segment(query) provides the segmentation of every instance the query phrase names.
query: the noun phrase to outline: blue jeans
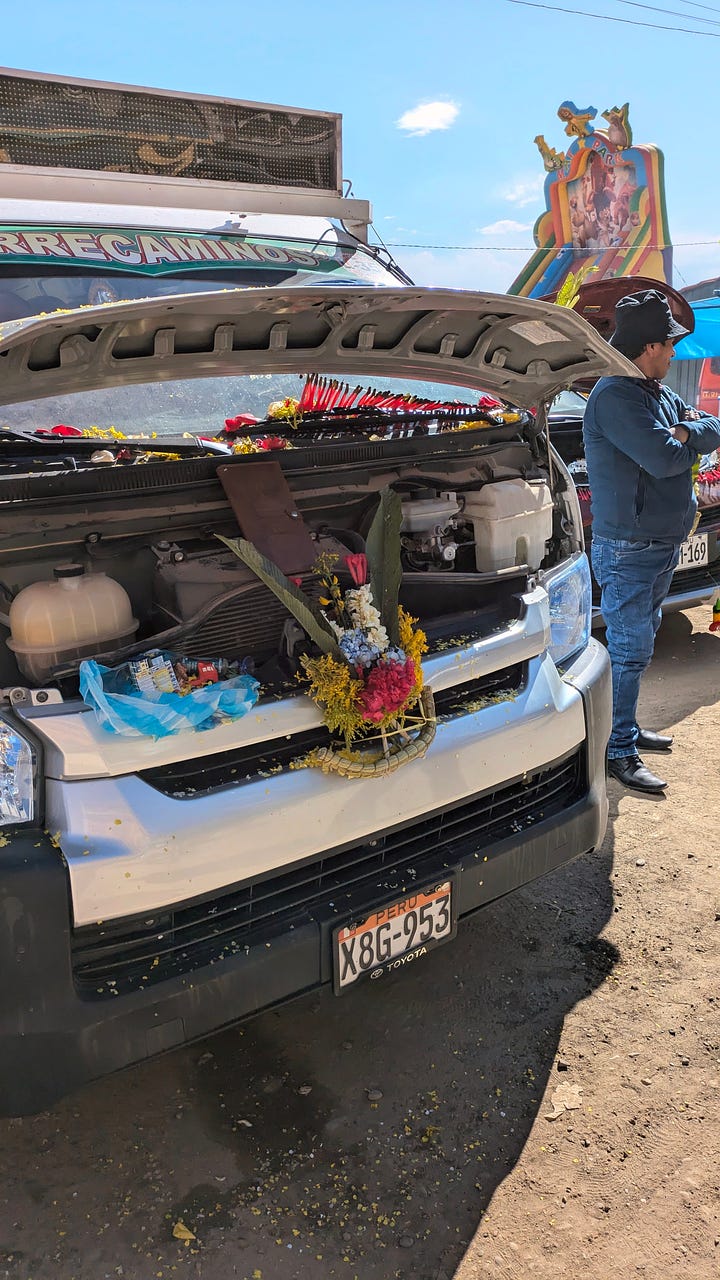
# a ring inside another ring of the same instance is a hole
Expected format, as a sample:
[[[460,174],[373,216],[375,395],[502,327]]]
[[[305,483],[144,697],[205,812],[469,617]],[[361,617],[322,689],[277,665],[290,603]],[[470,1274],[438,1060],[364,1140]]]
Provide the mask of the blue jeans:
[[[634,541],[597,537],[592,540],[592,567],[602,592],[601,606],[606,625],[607,644],[612,666],[613,701],[613,721],[607,756],[614,759],[635,755],[638,730],[636,717],[641,678],[652,657],[656,634],[662,619],[661,605],[667,593],[679,556],[679,546],[652,540]]]

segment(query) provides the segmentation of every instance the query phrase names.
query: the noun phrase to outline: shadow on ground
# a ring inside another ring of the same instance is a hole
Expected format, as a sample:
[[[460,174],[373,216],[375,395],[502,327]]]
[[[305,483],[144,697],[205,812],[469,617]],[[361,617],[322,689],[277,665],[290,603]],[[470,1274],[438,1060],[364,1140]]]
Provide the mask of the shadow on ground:
[[[709,610],[685,613],[671,613],[664,618],[656,640],[655,656],[643,682],[640,708],[642,713],[643,704],[653,706],[652,714],[657,718],[656,704],[662,700],[665,725],[675,724],[689,716],[699,708],[716,705],[720,676],[720,635],[710,633],[709,629],[700,629],[699,619],[711,619]],[[693,663],[698,670],[698,681],[689,688],[686,681],[680,682],[673,679],[682,664]],[[602,630],[596,633],[597,639],[604,643],[606,633]],[[659,724],[645,726],[658,729],[663,727]]]
[[[206,1042],[94,1085],[40,1117],[0,1123],[3,1175],[0,1220],[0,1278],[86,1280],[125,1275],[133,1280],[182,1274],[220,1280],[235,1276],[267,1280],[411,1277],[418,1280],[450,1278],[496,1188],[518,1160],[549,1078],[561,1069],[555,1055],[564,1018],[612,969],[616,954],[599,936],[612,908],[609,881],[613,846],[609,839],[601,850],[479,914],[417,968],[337,999],[325,991]]]

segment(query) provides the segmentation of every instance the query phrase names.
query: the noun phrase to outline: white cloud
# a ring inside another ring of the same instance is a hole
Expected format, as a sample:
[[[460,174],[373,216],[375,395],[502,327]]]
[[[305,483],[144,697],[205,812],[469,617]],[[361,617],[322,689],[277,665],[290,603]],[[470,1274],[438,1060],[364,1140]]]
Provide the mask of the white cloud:
[[[491,250],[448,251],[440,253],[425,250],[395,248],[392,252],[398,263],[417,285],[487,291],[503,294],[526,262],[523,254],[495,253]]]
[[[541,173],[530,179],[521,179],[509,187],[502,190],[499,195],[509,203],[522,207],[532,204],[537,204],[543,189],[546,175]]]
[[[533,224],[524,224],[511,219],[502,219],[479,229],[479,234],[486,236],[492,235],[497,236],[509,235],[523,233],[531,230]]]
[[[409,136],[420,137],[434,131],[448,129],[455,121],[459,113],[459,106],[454,103],[446,101],[435,101],[418,105],[414,108],[405,112],[396,123],[398,128],[407,132]]]

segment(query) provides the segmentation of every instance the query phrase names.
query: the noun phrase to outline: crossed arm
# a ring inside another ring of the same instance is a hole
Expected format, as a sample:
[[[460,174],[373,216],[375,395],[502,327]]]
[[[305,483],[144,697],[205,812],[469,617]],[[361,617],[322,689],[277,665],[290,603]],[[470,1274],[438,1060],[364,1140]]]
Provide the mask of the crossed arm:
[[[615,447],[657,479],[679,475],[691,468],[699,455],[720,447],[720,421],[707,415],[699,414],[669,427],[658,418],[647,405],[647,399],[638,388],[615,385],[603,390],[596,405],[596,416],[602,423],[603,432]],[[678,399],[678,412],[696,413]]]

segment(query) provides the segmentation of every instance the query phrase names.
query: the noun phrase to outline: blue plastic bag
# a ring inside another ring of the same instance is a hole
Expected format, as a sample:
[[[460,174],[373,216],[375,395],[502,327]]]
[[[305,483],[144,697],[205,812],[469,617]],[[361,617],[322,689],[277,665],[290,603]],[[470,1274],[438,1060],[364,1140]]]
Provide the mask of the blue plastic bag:
[[[246,714],[258,701],[259,681],[246,674],[207,685],[184,694],[163,692],[150,694],[132,690],[122,677],[119,671],[104,667],[93,661],[83,661],[80,667],[80,692],[85,702],[93,709],[100,724],[108,731],[125,736],[147,736],[157,739],[189,729],[198,730],[208,729],[226,720],[235,720]]]

